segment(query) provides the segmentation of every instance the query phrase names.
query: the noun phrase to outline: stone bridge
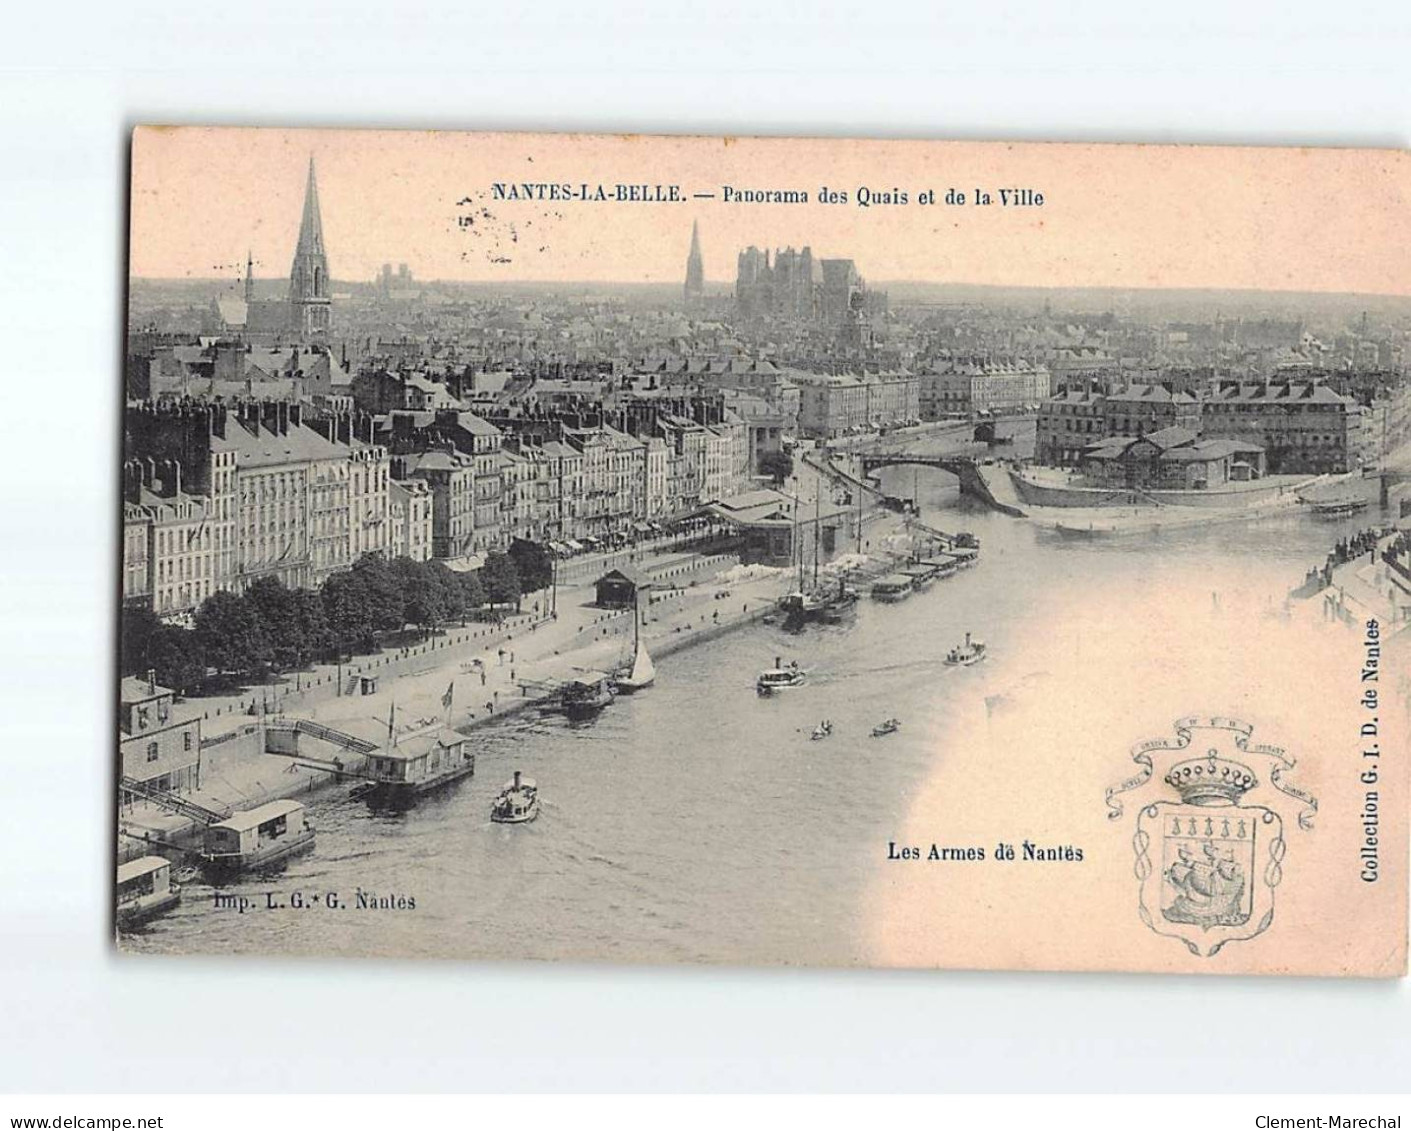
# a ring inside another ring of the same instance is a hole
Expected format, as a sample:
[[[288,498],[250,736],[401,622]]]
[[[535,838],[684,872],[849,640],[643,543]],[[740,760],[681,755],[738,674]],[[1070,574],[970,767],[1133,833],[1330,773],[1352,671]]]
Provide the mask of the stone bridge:
[[[941,469],[961,478],[966,474],[966,468],[974,470],[975,462],[971,457],[955,455],[934,455],[912,454],[901,452],[875,452],[859,454],[859,458],[864,475],[870,475],[881,468],[889,466],[906,465],[926,466]]]
[[[918,454],[896,451],[864,453],[858,455],[864,479],[884,467],[909,465],[931,467],[953,474],[959,479],[961,492],[979,499],[995,510],[1021,517],[1023,512],[996,499],[978,470],[976,460],[970,456],[952,454],[948,455]]]

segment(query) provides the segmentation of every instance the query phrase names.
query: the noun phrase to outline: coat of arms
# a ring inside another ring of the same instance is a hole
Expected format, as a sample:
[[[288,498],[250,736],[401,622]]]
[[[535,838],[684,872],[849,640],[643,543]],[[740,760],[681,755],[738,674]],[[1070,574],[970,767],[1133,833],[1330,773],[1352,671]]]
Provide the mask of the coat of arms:
[[[1136,744],[1131,757],[1143,771],[1106,791],[1110,818],[1116,820],[1124,813],[1118,794],[1150,787],[1157,772],[1152,756],[1161,760],[1159,781],[1168,789],[1143,801],[1134,830],[1135,874],[1140,883],[1138,909],[1143,922],[1157,933],[1181,939],[1193,954],[1210,958],[1229,942],[1250,939],[1268,929],[1274,920],[1274,892],[1281,881],[1285,856],[1284,819],[1275,804],[1282,795],[1301,802],[1298,826],[1309,831],[1318,802],[1282,778],[1295,760],[1279,747],[1250,743],[1253,726],[1231,718],[1187,717],[1174,723],[1175,738],[1157,738]]]

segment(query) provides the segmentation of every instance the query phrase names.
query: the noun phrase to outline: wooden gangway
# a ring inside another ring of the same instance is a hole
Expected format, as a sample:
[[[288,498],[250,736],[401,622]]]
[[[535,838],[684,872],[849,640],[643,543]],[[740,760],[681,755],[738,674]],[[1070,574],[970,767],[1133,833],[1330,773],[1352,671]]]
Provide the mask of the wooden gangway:
[[[232,813],[232,809],[212,810],[179,795],[124,775],[120,780],[121,789],[135,796],[141,797],[164,809],[182,816],[202,825],[208,825],[227,819]]]
[[[310,736],[359,754],[368,754],[378,749],[377,744],[319,723],[310,719],[279,719],[267,721],[266,729],[305,734]]]

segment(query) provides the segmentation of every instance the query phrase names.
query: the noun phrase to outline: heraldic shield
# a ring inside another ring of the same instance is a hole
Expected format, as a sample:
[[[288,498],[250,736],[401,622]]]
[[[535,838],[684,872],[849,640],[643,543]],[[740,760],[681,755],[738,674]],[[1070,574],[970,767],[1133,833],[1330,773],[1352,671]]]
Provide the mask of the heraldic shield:
[[[1194,955],[1210,958],[1229,942],[1253,938],[1268,929],[1274,921],[1274,895],[1282,877],[1286,846],[1282,815],[1268,805],[1247,803],[1245,798],[1262,786],[1250,763],[1273,759],[1268,776],[1276,796],[1294,797],[1304,805],[1298,824],[1308,830],[1317,801],[1281,780],[1281,771],[1294,763],[1281,748],[1249,744],[1252,727],[1233,719],[1192,717],[1176,721],[1176,740],[1156,739],[1136,745],[1131,756],[1145,771],[1108,791],[1109,816],[1117,820],[1123,813],[1116,794],[1152,785],[1154,751],[1178,751],[1161,766],[1166,799],[1143,799],[1133,837],[1136,877],[1139,881],[1138,912],[1143,922],[1156,933],[1180,939]]]

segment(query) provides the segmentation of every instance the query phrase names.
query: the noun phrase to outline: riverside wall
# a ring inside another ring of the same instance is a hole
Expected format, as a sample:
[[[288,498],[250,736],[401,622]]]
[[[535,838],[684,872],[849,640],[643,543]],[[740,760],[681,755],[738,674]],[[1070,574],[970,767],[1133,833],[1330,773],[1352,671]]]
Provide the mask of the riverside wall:
[[[1271,482],[1261,481],[1258,485],[1237,489],[1187,490],[1155,490],[1135,488],[1111,488],[1037,483],[1010,469],[1009,475],[1017,493],[1024,502],[1034,506],[1073,508],[1094,508],[1112,506],[1162,506],[1216,509],[1233,509],[1263,505],[1308,485],[1314,479]]]

